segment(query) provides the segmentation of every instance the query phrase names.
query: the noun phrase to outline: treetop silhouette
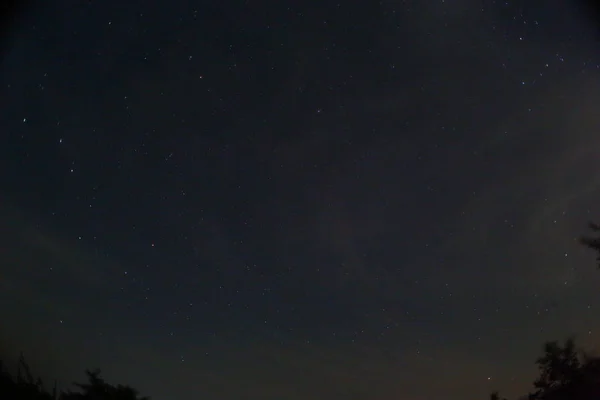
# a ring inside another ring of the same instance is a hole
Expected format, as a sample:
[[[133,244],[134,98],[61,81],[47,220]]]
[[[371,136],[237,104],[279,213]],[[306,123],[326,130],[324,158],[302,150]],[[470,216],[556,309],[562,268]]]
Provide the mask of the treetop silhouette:
[[[109,384],[101,377],[99,368],[93,371],[86,370],[87,383],[79,383],[75,382],[74,385],[80,391],[63,391],[59,394],[57,390],[57,386],[55,382],[52,392],[48,392],[45,388],[40,378],[35,379],[31,371],[22,354],[19,358],[16,377],[14,377],[6,370],[0,361],[0,399],[29,400],[150,400],[150,397],[140,397],[138,391],[130,386]]]

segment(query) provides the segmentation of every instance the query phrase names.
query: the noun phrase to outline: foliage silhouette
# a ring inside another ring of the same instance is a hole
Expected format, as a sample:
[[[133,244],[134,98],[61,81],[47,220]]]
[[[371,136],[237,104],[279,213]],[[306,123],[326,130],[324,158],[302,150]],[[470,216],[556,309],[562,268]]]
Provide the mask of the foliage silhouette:
[[[46,390],[40,378],[35,379],[22,355],[21,355],[18,362],[17,372],[16,377],[13,377],[0,361],[0,399],[21,400],[150,400],[150,397],[140,397],[137,390],[129,386],[108,384],[105,380],[100,377],[100,370],[91,371],[86,369],[86,374],[88,379],[88,383],[73,383],[80,390],[76,392],[70,390],[58,393],[56,382],[51,392]]]
[[[600,400],[600,357],[594,356],[584,351],[576,349],[575,342],[573,337],[566,339],[563,345],[555,341],[546,342],[543,348],[543,354],[536,361],[540,375],[532,384],[536,390],[523,398],[533,400]],[[595,251],[597,255],[597,266],[600,270],[600,225],[590,222],[588,228],[596,235],[590,236],[583,236],[579,238],[579,242],[586,247]],[[490,400],[501,400],[497,391],[490,394]]]
[[[597,265],[600,270],[600,225],[590,222],[587,227],[598,235],[595,237],[583,236],[579,238],[579,242],[585,246],[593,250],[597,253]]]
[[[73,392],[62,393],[61,400],[149,400],[149,397],[139,397],[138,391],[132,387],[120,385],[114,386],[107,383],[100,376],[100,370],[91,371],[86,369],[86,373],[88,377],[88,383],[75,383],[75,386],[81,389],[81,393]]]
[[[46,391],[40,378],[34,379],[29,367],[25,361],[23,355],[21,354],[18,361],[17,374],[15,378],[9,373],[0,361],[0,398],[5,399],[9,399],[46,400],[57,400],[56,384],[55,383],[52,393]]]
[[[556,341],[548,342],[544,345],[544,355],[539,358],[536,362],[542,375],[534,382],[534,386],[542,392],[547,392],[558,386],[566,386],[571,384],[577,380],[580,368],[579,356],[575,348],[575,343],[573,338],[568,338],[562,348]]]
[[[505,398],[501,398],[498,391],[493,391],[490,396],[490,400],[508,400]]]
[[[574,338],[568,338],[562,345],[555,341],[547,342],[543,347],[543,354],[535,361],[541,374],[532,384],[536,390],[523,398],[533,400],[595,400],[600,399],[600,357],[593,356],[583,351],[576,349]],[[490,400],[500,400],[498,392],[493,392],[490,396]]]

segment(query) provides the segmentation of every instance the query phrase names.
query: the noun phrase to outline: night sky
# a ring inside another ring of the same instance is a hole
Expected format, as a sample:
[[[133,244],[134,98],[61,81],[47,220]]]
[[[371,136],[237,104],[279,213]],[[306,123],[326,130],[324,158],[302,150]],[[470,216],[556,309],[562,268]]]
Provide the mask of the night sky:
[[[59,1],[33,8],[16,24],[0,61],[0,354],[12,363],[21,349],[35,371],[64,385],[84,378],[83,369],[99,367],[109,382],[129,384],[156,400],[208,399],[444,400],[485,398],[495,388],[509,396],[526,393],[536,375],[535,360],[544,341],[575,335],[582,345],[600,348],[600,277],[593,255],[574,240],[600,215],[600,65],[597,31],[570,2],[524,1],[270,1]]]

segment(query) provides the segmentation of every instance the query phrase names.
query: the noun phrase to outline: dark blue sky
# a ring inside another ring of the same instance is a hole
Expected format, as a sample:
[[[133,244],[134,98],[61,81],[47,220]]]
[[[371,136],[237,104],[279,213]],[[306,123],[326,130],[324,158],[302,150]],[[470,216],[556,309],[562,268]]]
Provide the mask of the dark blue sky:
[[[527,391],[535,373],[534,361],[544,341],[574,334],[588,347],[600,344],[598,312],[600,279],[593,260],[574,240],[598,214],[600,171],[598,167],[600,74],[596,32],[575,9],[536,2],[387,1],[356,5],[333,2],[262,4],[250,2],[74,2],[61,0],[31,11],[15,29],[0,65],[0,311],[3,354],[13,360],[19,349],[44,376],[66,383],[82,377],[84,368],[101,367],[107,380],[131,384],[155,399],[397,399],[416,400],[482,398],[497,387],[509,395]]]

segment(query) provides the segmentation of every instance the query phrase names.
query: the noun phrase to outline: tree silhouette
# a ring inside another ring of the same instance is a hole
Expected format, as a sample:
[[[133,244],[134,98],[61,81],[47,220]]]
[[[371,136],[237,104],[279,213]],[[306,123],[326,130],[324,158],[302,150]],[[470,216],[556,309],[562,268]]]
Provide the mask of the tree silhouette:
[[[566,339],[562,346],[556,341],[551,341],[544,344],[543,353],[536,361],[540,374],[533,384],[535,390],[523,398],[531,400],[600,400],[600,357],[592,355],[576,348],[574,337]],[[597,255],[597,266],[600,270],[600,225],[590,222],[587,227],[593,232],[592,236],[583,236],[579,238],[579,242],[586,247],[595,251]],[[501,400],[497,391],[490,394],[490,400]]]
[[[497,391],[495,391],[490,394],[490,400],[508,400],[505,398],[500,398],[499,392]]]
[[[589,229],[598,234],[596,237],[585,236],[579,237],[579,242],[585,246],[595,251],[598,255],[596,260],[598,268],[600,269],[600,225],[591,222],[587,225]]]
[[[5,369],[3,363],[0,361],[0,400],[8,399],[11,400],[150,400],[150,397],[140,397],[138,391],[129,386],[108,384],[105,380],[100,377],[100,370],[86,370],[88,383],[73,383],[80,391],[66,391],[58,395],[56,381],[51,393],[45,390],[41,379],[34,377],[22,354],[20,355],[18,363],[16,376],[14,377]]]
[[[137,390],[129,386],[119,385],[114,386],[107,383],[100,376],[100,370],[96,369],[95,371],[86,370],[86,374],[88,378],[88,383],[74,383],[75,386],[79,388],[81,392],[74,392],[70,391],[62,394],[61,400],[149,400],[149,397],[139,397],[139,394]]]
[[[534,382],[534,386],[543,393],[548,392],[560,387],[565,387],[575,382],[579,376],[580,368],[579,356],[575,348],[574,338],[570,338],[565,341],[564,347],[561,347],[556,341],[548,342],[544,345],[544,355],[538,358],[536,362],[541,373],[540,377]]]
[[[17,374],[15,378],[5,369],[3,364],[0,361],[0,399],[7,399],[48,400],[58,400],[56,382],[52,394],[45,390],[41,378],[35,379],[31,371],[22,354],[21,354],[18,361]]]

